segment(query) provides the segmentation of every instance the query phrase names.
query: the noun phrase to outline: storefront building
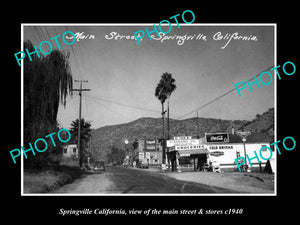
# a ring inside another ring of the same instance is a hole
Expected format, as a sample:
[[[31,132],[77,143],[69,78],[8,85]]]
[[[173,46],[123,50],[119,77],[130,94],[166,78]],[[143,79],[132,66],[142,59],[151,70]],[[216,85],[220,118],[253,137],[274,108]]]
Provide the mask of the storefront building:
[[[245,152],[251,158],[255,157],[254,151],[259,152],[260,149],[265,146],[270,147],[270,143],[246,143],[244,148],[244,143],[223,143],[218,144],[208,143],[207,145],[207,149],[209,152],[209,159],[211,162],[215,162],[219,164],[221,168],[225,171],[238,171],[237,165],[234,160],[240,157],[245,157],[246,159]],[[252,166],[250,171],[263,171],[266,165],[267,161],[260,158],[260,164],[255,158],[251,160]],[[247,165],[249,165],[249,161],[247,159]],[[264,151],[268,151],[265,148]]]
[[[159,139],[140,139],[138,140],[137,141],[137,145],[135,149],[134,150],[134,159],[136,162],[140,161],[141,162],[145,162],[151,166],[156,166],[161,165],[162,161],[162,149],[161,140]]]
[[[264,171],[267,161],[260,158],[260,164],[255,157],[254,151],[258,152],[262,147],[270,147],[270,143],[266,142],[252,143],[245,142],[245,146],[240,137],[225,133],[207,133],[205,136],[199,139],[194,139],[190,136],[182,137],[176,137],[172,140],[167,141],[168,152],[178,155],[179,160],[178,161],[182,168],[188,168],[194,170],[219,172],[234,171],[238,171],[238,169],[235,160],[240,157],[246,157],[245,154],[247,154],[251,160],[252,167],[250,167],[251,171]],[[268,151],[266,148],[261,151]],[[249,161],[247,159],[247,165],[249,165]]]

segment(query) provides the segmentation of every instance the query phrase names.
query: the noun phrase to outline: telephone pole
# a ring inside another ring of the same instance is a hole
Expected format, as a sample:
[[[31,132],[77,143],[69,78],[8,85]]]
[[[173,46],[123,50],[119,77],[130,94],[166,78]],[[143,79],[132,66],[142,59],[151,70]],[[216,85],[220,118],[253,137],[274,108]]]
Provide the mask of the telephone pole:
[[[197,134],[199,140],[200,138],[200,133],[199,122],[198,109],[197,112]]]
[[[78,91],[79,93],[80,98],[79,103],[79,114],[78,131],[78,149],[79,163],[80,169],[82,166],[82,159],[81,142],[81,113],[82,97],[82,91],[91,91],[91,89],[82,89],[82,82],[89,82],[86,80],[74,80],[74,82],[80,82],[80,89],[72,89],[72,91]]]

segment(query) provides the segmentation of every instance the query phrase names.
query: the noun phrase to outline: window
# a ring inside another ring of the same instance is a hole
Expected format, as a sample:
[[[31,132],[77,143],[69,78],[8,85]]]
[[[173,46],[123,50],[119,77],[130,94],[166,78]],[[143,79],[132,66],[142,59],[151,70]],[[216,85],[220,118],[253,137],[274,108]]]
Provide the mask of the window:
[[[76,148],[73,148],[73,153],[76,153]]]
[[[64,148],[63,153],[66,154],[67,152],[67,148]]]

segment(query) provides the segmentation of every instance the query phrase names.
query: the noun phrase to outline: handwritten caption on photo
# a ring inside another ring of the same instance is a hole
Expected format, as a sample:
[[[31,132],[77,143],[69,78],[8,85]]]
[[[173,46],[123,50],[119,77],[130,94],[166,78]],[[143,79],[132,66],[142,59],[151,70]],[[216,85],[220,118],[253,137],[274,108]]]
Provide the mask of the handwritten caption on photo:
[[[189,24],[193,23],[195,20],[195,14],[190,10],[186,10],[182,13],[181,17],[184,23]],[[160,31],[161,32],[165,34],[171,32],[172,28],[172,24],[167,20],[161,20],[158,26]],[[140,39],[143,38],[145,36],[145,32],[143,30],[139,30],[139,31],[134,32],[134,35],[139,46],[140,44],[141,46]],[[154,23],[153,25],[154,29],[153,31],[149,31],[148,28],[145,28],[145,30],[149,38],[149,40],[152,40],[152,36],[151,35],[152,33],[156,33],[159,38],[160,36],[160,34],[155,25]],[[180,14],[177,14],[173,16],[168,19],[174,19],[176,23],[178,28],[180,28],[180,25],[177,19],[178,16],[180,16]],[[161,27],[162,23],[168,23],[169,27],[168,31],[164,31]],[[187,21],[185,17],[185,15],[188,11],[192,16],[193,17],[191,21]],[[141,34],[138,33],[143,33]]]

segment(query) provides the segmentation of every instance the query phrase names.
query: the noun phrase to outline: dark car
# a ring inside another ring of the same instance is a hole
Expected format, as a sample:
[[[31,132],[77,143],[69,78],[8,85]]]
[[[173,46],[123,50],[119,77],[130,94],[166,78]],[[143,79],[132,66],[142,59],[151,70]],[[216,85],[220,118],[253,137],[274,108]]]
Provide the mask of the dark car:
[[[105,166],[104,161],[96,161],[94,164],[94,171],[105,171]]]
[[[148,162],[139,160],[137,164],[137,168],[146,169],[150,168],[149,167],[149,163]]]

